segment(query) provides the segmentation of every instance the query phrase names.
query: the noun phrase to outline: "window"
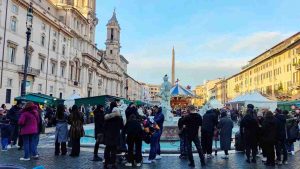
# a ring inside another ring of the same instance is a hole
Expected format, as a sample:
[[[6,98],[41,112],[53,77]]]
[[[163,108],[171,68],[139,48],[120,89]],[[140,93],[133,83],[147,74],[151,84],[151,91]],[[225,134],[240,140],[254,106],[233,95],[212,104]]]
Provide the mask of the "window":
[[[11,45],[9,45],[8,48],[8,62],[11,63],[15,63],[16,49],[16,47]]]
[[[50,86],[50,92],[53,93],[54,91],[54,87],[52,86]]]
[[[62,99],[62,93],[60,91],[59,98]]]
[[[53,40],[52,46],[52,50],[55,51],[56,51],[56,40]]]
[[[62,50],[62,54],[64,57],[65,53],[66,47],[67,46],[63,45]]]
[[[54,38],[55,37],[57,36],[57,32],[55,30],[53,33]]]
[[[92,72],[89,72],[88,77],[88,83],[91,84],[92,82]]]
[[[65,66],[61,66],[61,75],[60,73],[61,77],[64,77],[65,73]]]
[[[64,22],[64,16],[59,16],[59,20],[60,22]]]
[[[110,54],[113,54],[113,50],[110,50]]]
[[[90,88],[88,88],[88,97],[91,97],[92,91],[92,89]]]
[[[13,79],[8,78],[7,81],[7,87],[12,87]]]
[[[41,92],[42,90],[42,84],[38,84],[38,91]]]
[[[42,71],[43,73],[44,69],[45,59],[44,58],[40,58],[40,71]]]
[[[12,12],[16,14],[18,14],[18,6],[15,4],[13,4],[12,7]]]
[[[79,61],[75,61],[75,81],[79,82],[80,80],[80,65]]]
[[[56,63],[52,62],[51,65],[51,73],[52,75],[56,75]]]
[[[6,89],[6,103],[10,104],[11,102],[11,89]]]
[[[12,17],[11,20],[11,22],[10,27],[11,31],[16,32],[17,28],[17,18],[16,17]]]
[[[70,67],[70,80],[73,80],[73,76],[74,66],[72,64]]]
[[[45,34],[42,34],[41,37],[41,45],[44,46],[45,46]]]
[[[115,29],[111,28],[111,40],[114,40],[114,30]]]
[[[42,30],[46,30],[46,24],[44,23],[42,23],[41,28]]]

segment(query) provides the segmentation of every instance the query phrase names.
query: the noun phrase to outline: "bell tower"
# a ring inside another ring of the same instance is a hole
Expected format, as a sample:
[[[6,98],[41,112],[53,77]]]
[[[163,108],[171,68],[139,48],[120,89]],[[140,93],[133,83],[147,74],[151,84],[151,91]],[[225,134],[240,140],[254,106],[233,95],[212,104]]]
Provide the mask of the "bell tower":
[[[108,22],[106,26],[107,26],[107,37],[105,45],[106,45],[106,53],[107,59],[116,61],[117,62],[119,61],[120,49],[121,48],[120,43],[120,32],[121,28],[120,27],[117,19],[115,9],[111,18]]]

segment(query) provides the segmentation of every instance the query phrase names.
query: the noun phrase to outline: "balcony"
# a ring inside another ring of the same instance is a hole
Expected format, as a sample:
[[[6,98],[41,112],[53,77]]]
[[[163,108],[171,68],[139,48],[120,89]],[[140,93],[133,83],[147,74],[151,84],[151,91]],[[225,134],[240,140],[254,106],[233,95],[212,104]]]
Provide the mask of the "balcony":
[[[296,64],[294,65],[296,70],[300,70],[300,64]]]
[[[28,67],[27,70],[27,74],[33,76],[39,76],[40,74],[40,70],[39,69],[31,68],[33,67]],[[19,73],[24,74],[24,65],[20,65],[19,67],[18,65],[18,71]]]

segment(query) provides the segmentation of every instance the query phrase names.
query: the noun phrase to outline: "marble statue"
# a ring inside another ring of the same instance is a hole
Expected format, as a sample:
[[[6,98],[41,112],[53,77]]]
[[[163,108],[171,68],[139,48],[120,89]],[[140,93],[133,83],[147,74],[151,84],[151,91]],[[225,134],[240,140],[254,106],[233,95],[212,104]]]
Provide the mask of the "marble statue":
[[[160,92],[159,94],[162,99],[161,104],[162,109],[162,113],[164,114],[166,122],[167,121],[172,121],[173,117],[173,113],[172,115],[171,110],[172,110],[170,105],[171,95],[170,91],[172,88],[172,84],[168,81],[168,77],[166,74],[163,79],[164,81],[161,86],[160,88]]]
[[[120,108],[121,115],[123,119],[124,124],[125,124],[127,119],[126,118],[126,113],[125,112],[128,106],[128,105],[124,103],[124,100],[121,100],[120,103],[119,110]]]

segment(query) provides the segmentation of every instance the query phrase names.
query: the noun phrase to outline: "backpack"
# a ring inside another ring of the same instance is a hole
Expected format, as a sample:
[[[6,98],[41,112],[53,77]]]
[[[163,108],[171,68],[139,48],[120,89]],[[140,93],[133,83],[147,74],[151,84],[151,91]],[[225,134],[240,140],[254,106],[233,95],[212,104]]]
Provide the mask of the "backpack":
[[[294,141],[296,141],[299,137],[299,128],[297,124],[293,125],[289,130],[289,138],[287,139]]]

